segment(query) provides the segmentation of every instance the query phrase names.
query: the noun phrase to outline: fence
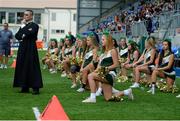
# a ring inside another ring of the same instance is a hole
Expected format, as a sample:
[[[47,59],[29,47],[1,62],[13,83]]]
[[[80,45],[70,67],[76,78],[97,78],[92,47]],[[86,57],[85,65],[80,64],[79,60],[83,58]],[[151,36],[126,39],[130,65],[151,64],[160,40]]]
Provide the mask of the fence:
[[[132,36],[147,36],[148,34],[145,23],[144,21],[139,21],[141,22],[134,22],[131,26],[131,30]]]
[[[164,34],[163,38],[166,38],[170,36],[176,36],[176,29],[180,27],[180,11],[171,11],[169,12],[164,12],[158,16],[159,18],[159,29],[162,33],[163,34]]]

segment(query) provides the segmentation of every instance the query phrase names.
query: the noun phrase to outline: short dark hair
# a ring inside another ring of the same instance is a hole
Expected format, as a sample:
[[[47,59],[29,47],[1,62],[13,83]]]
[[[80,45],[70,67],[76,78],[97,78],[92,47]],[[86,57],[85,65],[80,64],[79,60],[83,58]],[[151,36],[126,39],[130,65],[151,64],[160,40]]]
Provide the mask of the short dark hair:
[[[3,24],[6,24],[8,26],[10,25],[6,22]]]
[[[26,11],[30,12],[32,16],[34,14],[33,10],[27,9]]]

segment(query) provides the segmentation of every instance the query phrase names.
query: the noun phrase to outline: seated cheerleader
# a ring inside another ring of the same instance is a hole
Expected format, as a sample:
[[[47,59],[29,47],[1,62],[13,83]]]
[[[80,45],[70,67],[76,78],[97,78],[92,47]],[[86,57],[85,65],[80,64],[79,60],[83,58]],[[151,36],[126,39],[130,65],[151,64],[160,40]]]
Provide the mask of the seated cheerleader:
[[[133,68],[133,64],[139,59],[140,54],[138,49],[138,45],[132,40],[131,39],[128,43],[128,54],[127,61],[126,62],[121,64],[121,75],[123,76],[127,76],[127,70],[132,69]]]
[[[47,66],[46,61],[50,59],[50,52],[51,44],[51,40],[50,42],[49,40],[48,45],[47,51],[45,55],[42,59],[43,69],[46,69],[48,65]],[[48,66],[48,68],[49,68],[49,67]]]
[[[87,45],[84,58],[83,61],[83,63],[80,70],[81,76],[81,84],[82,84],[80,88],[76,91],[80,92],[84,92],[85,91],[85,87],[86,87],[88,83],[87,84],[88,78],[88,74],[96,69],[98,61],[97,62],[98,57],[99,43],[99,39],[97,35],[95,33],[91,32],[90,32],[87,38]]]
[[[137,88],[139,87],[139,83],[141,74],[141,72],[145,73],[149,75],[151,75],[152,71],[152,68],[150,68],[154,65],[156,57],[155,39],[154,37],[149,37],[146,42],[145,45],[145,49],[142,55],[141,56],[138,60],[138,61],[133,64],[133,67],[135,67],[134,70],[134,75],[135,83],[131,86],[129,87],[133,88]],[[138,65],[139,64],[141,65]]]
[[[75,88],[77,85],[77,77],[80,76],[79,74],[81,66],[83,61],[84,51],[86,47],[86,40],[84,39],[83,38],[80,34],[77,34],[76,41],[76,50],[75,54],[76,52],[76,57],[71,59],[71,69],[70,67],[71,73],[71,79],[73,84],[72,84],[71,88]]]
[[[47,64],[50,72],[51,73],[55,73],[56,69],[55,70],[54,59],[56,59],[58,55],[58,47],[57,40],[56,39],[52,39],[50,43],[50,47],[48,48],[48,52],[46,56],[46,59],[43,59],[42,62],[46,64],[46,66]]]
[[[118,52],[119,48],[119,47],[116,39],[114,37],[113,39],[113,44],[115,49],[116,48]]]
[[[102,87],[104,96],[106,101],[107,101],[111,100],[112,96],[113,96],[112,91],[113,82],[115,78],[116,74],[116,71],[115,71],[118,66],[118,53],[116,49],[117,48],[114,48],[112,37],[109,33],[103,33],[102,39],[102,43],[103,51],[105,51],[101,54],[97,69],[93,72],[88,75],[88,80],[91,92],[90,97],[82,101],[84,103],[95,103],[96,101],[96,95],[97,83],[100,82],[102,83]],[[126,95],[130,96],[131,99],[133,99],[132,90],[130,89],[124,91],[116,93],[115,95],[116,97],[120,97]]]
[[[119,56],[121,60],[121,63],[124,63],[126,60],[128,56],[128,47],[126,42],[126,38],[124,37],[123,36],[120,40],[119,52]]]
[[[58,56],[59,52],[57,40],[53,40],[55,41],[52,41],[52,45],[55,46],[54,49],[51,50],[53,54],[51,54],[50,61],[49,61],[51,69],[49,70],[53,70],[49,72],[52,73],[50,74],[57,73],[56,65],[58,62]]]
[[[62,57],[62,49],[64,46],[64,38],[61,38],[58,45],[58,54],[59,52],[58,57],[58,61],[56,67],[58,71],[60,71],[61,74],[63,72],[62,65],[63,58]]]
[[[153,70],[152,75],[152,87],[150,91],[151,91],[153,95],[155,92],[155,85],[157,77],[165,78],[166,79],[167,89],[167,90],[172,89],[175,79],[176,75],[175,76],[175,72],[173,68],[174,62],[174,55],[171,49],[171,41],[169,39],[165,39],[163,42],[163,48],[162,52],[159,53],[157,60],[158,63]]]
[[[66,36],[65,39],[65,44],[62,49],[62,59],[63,57],[62,64],[62,68],[65,72],[66,73],[62,73],[61,76],[62,77],[67,77],[65,76],[70,74],[70,58],[75,57],[75,53],[72,52],[75,52],[75,46],[73,46],[73,41],[70,36]]]
[[[62,57],[62,49],[64,45],[64,38],[61,38],[59,42],[58,51],[59,49],[59,61],[61,62],[63,60]]]

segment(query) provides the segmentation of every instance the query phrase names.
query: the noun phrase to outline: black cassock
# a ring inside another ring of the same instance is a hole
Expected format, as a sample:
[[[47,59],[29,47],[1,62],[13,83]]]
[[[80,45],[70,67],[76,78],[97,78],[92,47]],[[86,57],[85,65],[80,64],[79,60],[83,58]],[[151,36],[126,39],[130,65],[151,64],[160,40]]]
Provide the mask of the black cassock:
[[[43,86],[41,73],[39,61],[38,53],[36,45],[37,36],[39,27],[38,25],[32,22],[31,22],[24,26],[24,27],[19,29],[17,33],[15,35],[16,39],[20,41],[19,47],[18,49],[16,65],[14,77],[14,82],[13,87],[19,87],[38,88],[42,88]]]

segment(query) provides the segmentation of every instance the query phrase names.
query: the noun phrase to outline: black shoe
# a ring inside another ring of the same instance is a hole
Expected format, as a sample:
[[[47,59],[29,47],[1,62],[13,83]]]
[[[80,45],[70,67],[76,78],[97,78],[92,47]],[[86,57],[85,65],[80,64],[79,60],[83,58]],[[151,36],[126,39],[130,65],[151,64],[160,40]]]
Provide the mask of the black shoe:
[[[20,92],[18,93],[29,93],[29,88],[22,88]]]
[[[32,95],[36,95],[40,94],[39,91],[34,91],[33,90]]]
[[[32,94],[32,95],[36,95],[40,94],[39,91],[39,89],[33,89]]]

